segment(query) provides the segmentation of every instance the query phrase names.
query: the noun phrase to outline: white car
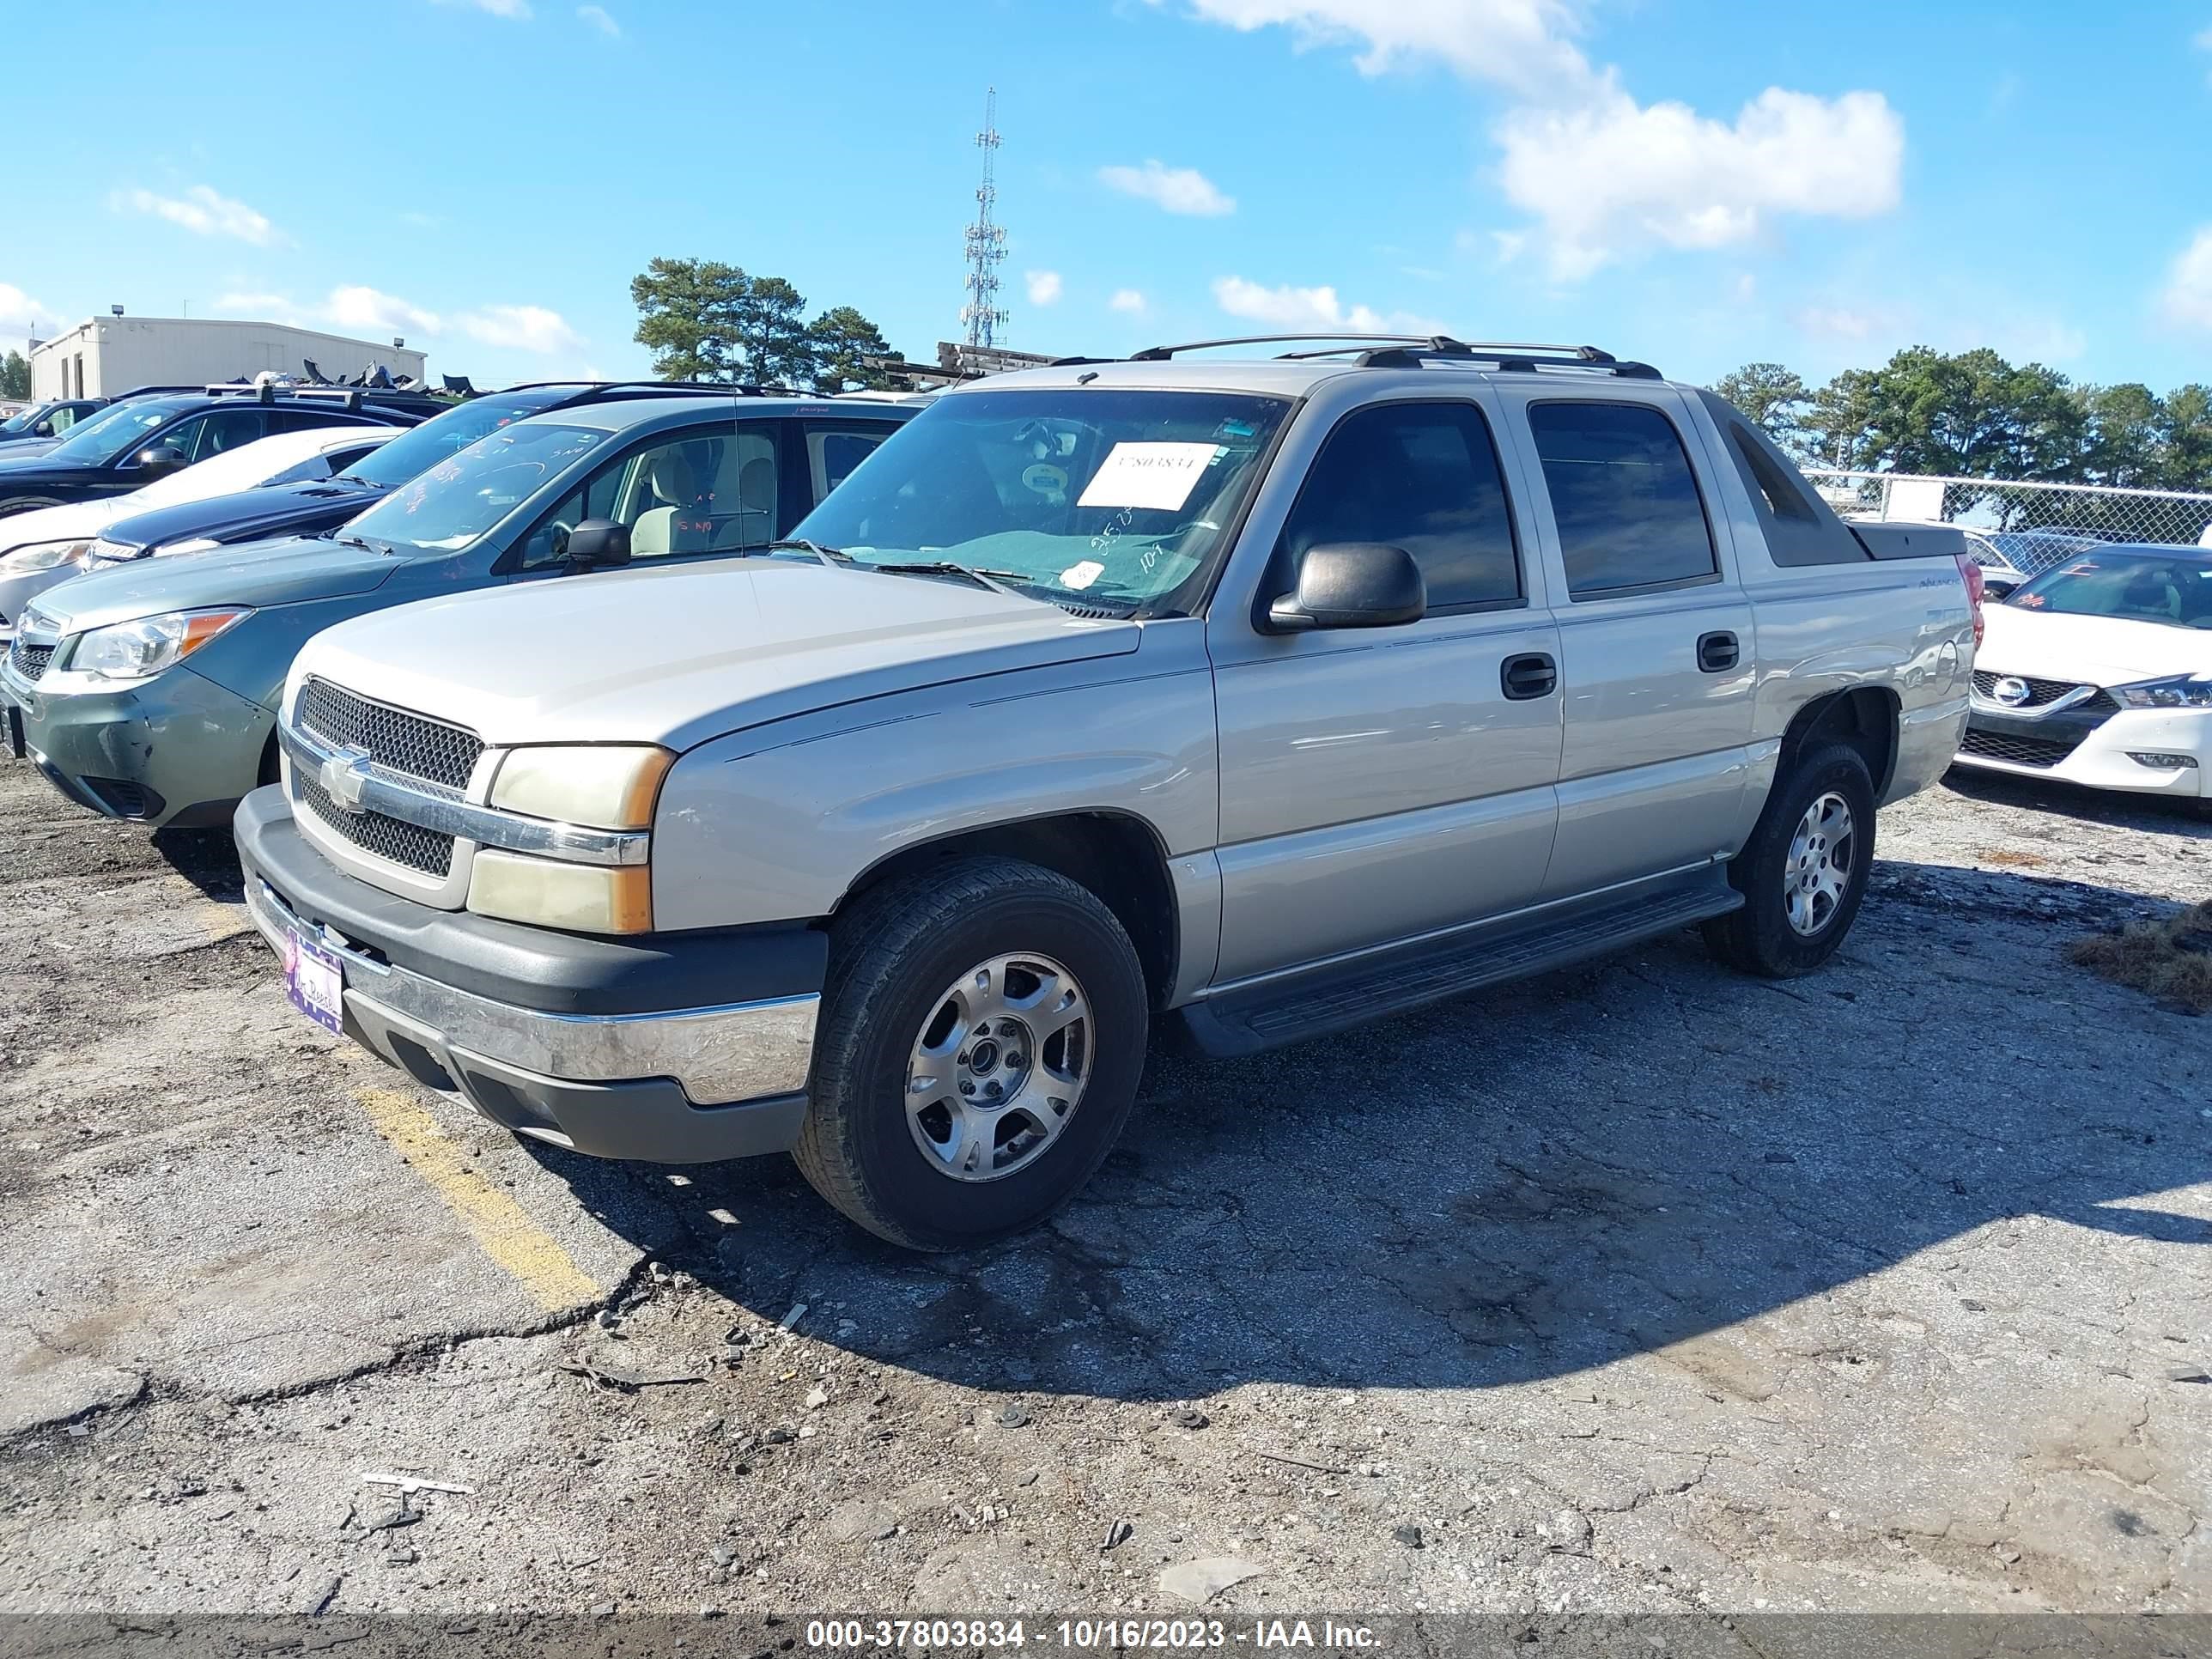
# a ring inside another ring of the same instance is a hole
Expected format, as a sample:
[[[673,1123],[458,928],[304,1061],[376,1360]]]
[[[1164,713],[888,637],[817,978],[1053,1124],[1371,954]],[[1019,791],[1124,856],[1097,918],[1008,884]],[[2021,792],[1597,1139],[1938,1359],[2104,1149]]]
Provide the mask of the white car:
[[[97,538],[106,526],[137,514],[278,483],[329,477],[404,431],[406,428],[347,424],[309,428],[264,437],[167,475],[127,494],[33,509],[0,519],[0,642],[12,637],[13,623],[33,597],[84,569],[96,557]]]
[[[1976,659],[1968,726],[1958,759],[1962,765],[2021,775],[2053,777],[2095,788],[2168,795],[2212,804],[2205,771],[2212,766],[2212,549],[2148,544],[2114,544],[2075,556],[2027,582],[1986,613],[1986,635]]]

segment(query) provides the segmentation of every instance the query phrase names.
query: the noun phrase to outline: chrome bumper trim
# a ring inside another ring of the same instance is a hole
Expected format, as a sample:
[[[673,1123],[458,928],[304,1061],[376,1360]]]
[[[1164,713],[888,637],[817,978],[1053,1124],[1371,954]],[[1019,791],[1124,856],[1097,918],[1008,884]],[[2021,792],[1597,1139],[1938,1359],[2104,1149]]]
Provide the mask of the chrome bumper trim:
[[[650,836],[646,831],[616,831],[527,817],[466,801],[455,793],[395,772],[367,759],[359,750],[343,752],[327,745],[284,717],[277,724],[278,741],[294,765],[314,775],[341,805],[349,799],[358,809],[480,845],[574,863],[605,866],[641,866],[648,861]],[[327,768],[335,763],[348,785],[344,794],[331,787]]]
[[[249,913],[265,940],[281,954],[289,930],[310,933],[345,964],[346,992],[436,1032],[452,1047],[559,1081],[611,1084],[663,1077],[675,1079],[695,1106],[719,1105],[799,1092],[806,1087],[820,997],[814,994],[745,1003],[646,1014],[568,1015],[502,1003],[455,988],[401,967],[376,962],[321,931],[308,929],[262,880],[249,874],[245,897]]]

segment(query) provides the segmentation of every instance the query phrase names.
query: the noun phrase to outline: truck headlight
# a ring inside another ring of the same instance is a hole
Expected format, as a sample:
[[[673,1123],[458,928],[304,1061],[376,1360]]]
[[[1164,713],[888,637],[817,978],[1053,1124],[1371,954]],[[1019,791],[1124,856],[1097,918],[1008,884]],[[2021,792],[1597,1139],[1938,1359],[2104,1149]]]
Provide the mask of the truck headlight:
[[[2126,707],[2139,708],[2212,708],[2212,676],[2179,676],[2113,688],[2113,695]]]
[[[223,608],[163,614],[94,629],[78,635],[64,665],[70,671],[111,682],[133,682],[151,678],[188,656],[253,612],[250,608]]]
[[[490,791],[489,804],[499,809],[580,825],[618,830],[649,830],[659,787],[675,757],[669,750],[654,746],[604,744],[527,746],[512,750],[502,761]]]
[[[482,848],[472,858],[466,908],[474,914],[542,927],[596,934],[639,933],[652,931],[650,870],[642,866],[613,866],[575,865]]]
[[[48,570],[80,562],[91,544],[88,538],[25,544],[0,556],[0,573],[17,574]]]

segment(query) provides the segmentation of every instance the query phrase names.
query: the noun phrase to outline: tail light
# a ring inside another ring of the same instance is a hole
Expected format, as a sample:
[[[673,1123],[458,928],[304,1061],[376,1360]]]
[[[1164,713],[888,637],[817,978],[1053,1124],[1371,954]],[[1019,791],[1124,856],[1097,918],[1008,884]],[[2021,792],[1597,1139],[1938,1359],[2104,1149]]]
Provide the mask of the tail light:
[[[1967,556],[1957,556],[1957,562],[1967,589],[1975,646],[1978,651],[1984,641],[1985,628],[1984,614],[1985,585],[1982,567]]]

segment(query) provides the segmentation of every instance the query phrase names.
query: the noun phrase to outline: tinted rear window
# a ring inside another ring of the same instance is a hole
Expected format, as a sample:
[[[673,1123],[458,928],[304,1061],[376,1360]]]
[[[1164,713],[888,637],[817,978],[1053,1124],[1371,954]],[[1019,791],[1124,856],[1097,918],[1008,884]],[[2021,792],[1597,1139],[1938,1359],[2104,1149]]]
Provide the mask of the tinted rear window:
[[[1571,594],[1578,599],[1675,583],[1711,579],[1718,574],[1715,548],[1693,472],[1674,426],[1662,411],[1646,405],[1610,401],[1599,403],[1545,402],[1531,405],[1528,413],[1557,525]]]

